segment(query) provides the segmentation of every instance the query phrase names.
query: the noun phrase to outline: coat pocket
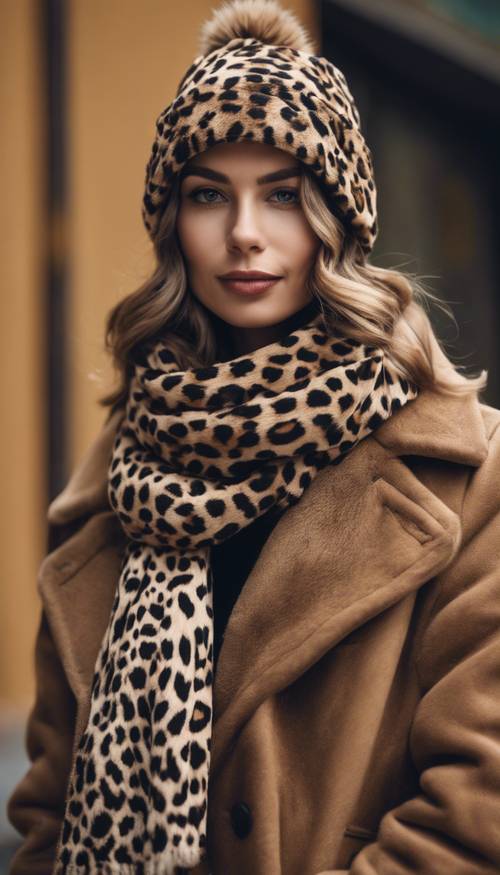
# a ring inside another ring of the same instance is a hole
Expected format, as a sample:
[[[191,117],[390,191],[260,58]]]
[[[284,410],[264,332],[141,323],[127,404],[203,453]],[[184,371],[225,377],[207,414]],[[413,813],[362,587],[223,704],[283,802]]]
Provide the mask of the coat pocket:
[[[343,835],[343,840],[341,845],[339,862],[337,864],[337,868],[349,868],[357,854],[369,843],[376,841],[377,835],[375,831],[366,828],[355,824],[349,824],[345,829]]]

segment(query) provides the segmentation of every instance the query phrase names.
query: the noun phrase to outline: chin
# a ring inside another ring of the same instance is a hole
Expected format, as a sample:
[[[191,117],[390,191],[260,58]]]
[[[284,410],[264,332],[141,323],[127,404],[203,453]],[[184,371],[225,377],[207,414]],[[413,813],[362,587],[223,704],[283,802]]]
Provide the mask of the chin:
[[[271,296],[264,295],[260,298],[237,299],[228,306],[226,300],[225,306],[221,307],[217,314],[220,318],[236,327],[263,327],[281,322],[291,317],[303,309],[309,304],[310,300],[298,302],[292,305],[289,299],[279,301]]]
[[[235,328],[265,328],[282,322],[292,316],[297,311],[290,311],[286,310],[278,312],[273,308],[269,308],[266,313],[262,311],[258,312],[245,312],[237,313],[233,311],[222,314],[218,317]]]

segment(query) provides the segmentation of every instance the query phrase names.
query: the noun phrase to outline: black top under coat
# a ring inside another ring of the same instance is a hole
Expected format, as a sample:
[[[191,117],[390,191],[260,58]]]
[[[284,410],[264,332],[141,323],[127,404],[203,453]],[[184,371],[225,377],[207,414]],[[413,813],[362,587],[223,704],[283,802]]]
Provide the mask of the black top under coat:
[[[273,505],[270,509],[243,528],[235,535],[218,544],[211,547],[211,567],[213,594],[214,626],[214,673],[228,620],[244,585],[264,545],[286,508]]]

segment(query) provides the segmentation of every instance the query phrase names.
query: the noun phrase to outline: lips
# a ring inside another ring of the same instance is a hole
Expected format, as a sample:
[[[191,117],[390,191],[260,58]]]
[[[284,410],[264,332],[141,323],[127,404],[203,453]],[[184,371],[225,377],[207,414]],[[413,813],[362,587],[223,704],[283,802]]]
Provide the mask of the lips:
[[[219,278],[223,280],[238,280],[245,281],[262,280],[267,281],[280,279],[279,275],[274,275],[266,272],[258,271],[234,271],[220,276]]]
[[[221,281],[226,289],[241,295],[249,295],[262,293],[279,281],[281,277],[273,277],[268,275],[264,278],[262,276],[251,279],[233,279],[221,278]]]

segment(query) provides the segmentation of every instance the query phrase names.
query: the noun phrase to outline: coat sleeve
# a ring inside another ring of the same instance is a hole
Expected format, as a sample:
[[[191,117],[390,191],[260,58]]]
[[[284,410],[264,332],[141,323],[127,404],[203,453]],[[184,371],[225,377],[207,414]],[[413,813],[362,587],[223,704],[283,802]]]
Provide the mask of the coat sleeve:
[[[28,717],[25,729],[24,743],[30,762],[28,771],[15,787],[7,801],[7,817],[24,839],[10,861],[7,875],[51,875],[59,834],[63,819],[67,785],[70,773],[77,704],[74,695],[69,685],[52,636],[46,613],[42,607],[34,648],[35,700]],[[49,525],[47,539],[49,554],[66,540],[81,524],[81,519],[64,526]]]
[[[381,819],[376,840],[365,846],[355,857],[349,869],[325,872],[320,875],[405,875],[498,875],[500,871],[500,431],[498,427],[491,439],[487,458],[471,475],[463,504],[462,523],[462,544],[454,560],[439,576],[436,601],[418,649],[417,667],[421,683],[421,695],[410,730],[409,749],[419,775],[420,792],[386,813]]]
[[[28,717],[25,732],[25,746],[31,767],[15,787],[7,801],[7,817],[24,839],[9,863],[8,875],[51,875],[64,814],[67,786],[70,776],[77,708],[76,700],[69,684],[53,638],[46,612],[42,609],[34,648],[35,700]],[[117,426],[123,415],[123,409],[115,407],[109,414],[103,428],[75,471],[66,487],[49,506],[47,517],[47,553],[52,553],[81,528],[93,513],[107,508],[106,473],[110,451]]]

